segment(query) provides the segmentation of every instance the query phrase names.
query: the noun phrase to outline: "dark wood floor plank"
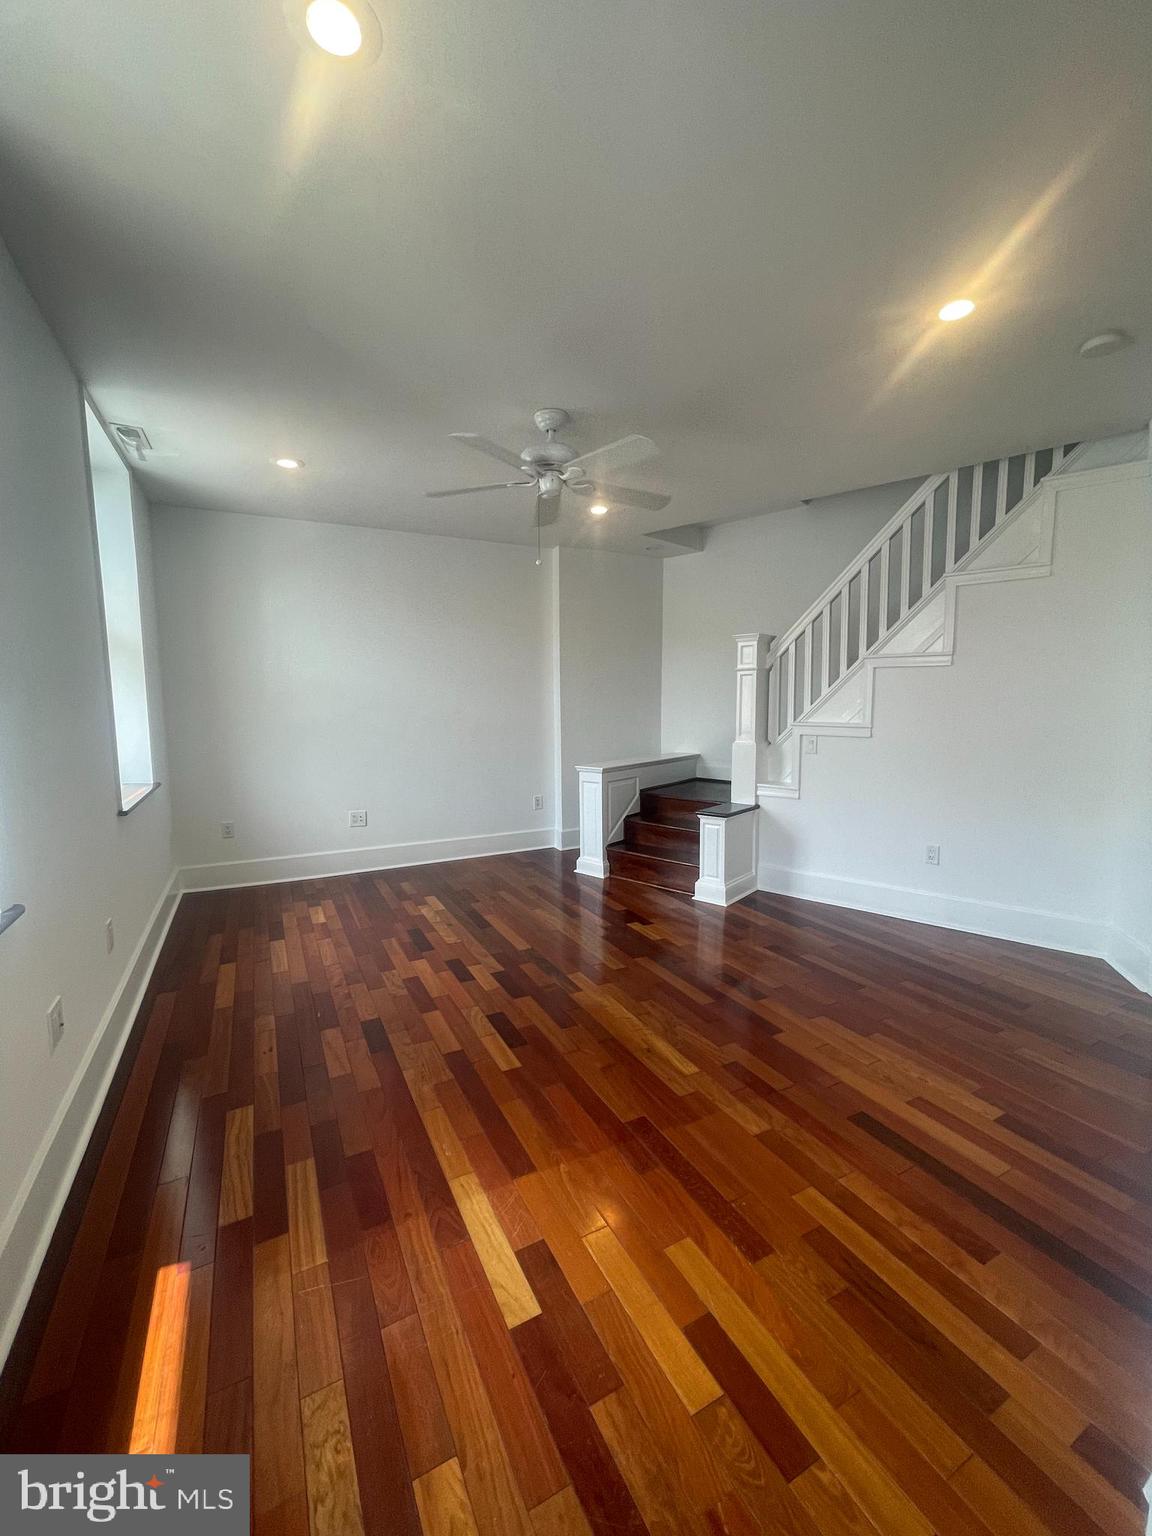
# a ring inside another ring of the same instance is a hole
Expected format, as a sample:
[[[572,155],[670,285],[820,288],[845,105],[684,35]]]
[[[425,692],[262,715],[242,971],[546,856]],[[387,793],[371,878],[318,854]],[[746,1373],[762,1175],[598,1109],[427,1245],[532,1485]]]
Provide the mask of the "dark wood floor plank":
[[[185,896],[149,987],[119,1088],[19,1356],[5,1380],[4,1450],[250,1452],[256,1529],[263,1536],[475,1531],[478,1536],[897,1533],[901,1536],[1140,1536],[1143,1480],[1152,1461],[1152,1388],[1139,1364],[1152,1350],[1152,1038],[1148,1003],[1099,962],[760,893],[723,912],[651,886],[576,878],[570,855],[544,852]]]

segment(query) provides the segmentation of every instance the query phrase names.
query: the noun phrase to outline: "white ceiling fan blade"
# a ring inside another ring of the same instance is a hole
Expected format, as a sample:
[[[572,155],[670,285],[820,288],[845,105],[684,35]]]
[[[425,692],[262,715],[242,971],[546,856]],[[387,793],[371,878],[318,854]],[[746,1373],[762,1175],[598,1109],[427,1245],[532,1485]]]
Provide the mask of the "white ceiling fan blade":
[[[672,496],[639,489],[607,484],[600,482],[583,481],[569,484],[569,489],[582,496],[590,496],[594,495],[608,503],[616,503],[633,506],[655,511],[661,510],[669,504]]]
[[[655,443],[645,436],[634,434],[584,454],[569,462],[567,469],[577,468],[587,473],[600,474],[645,462],[657,456],[659,451]]]
[[[549,526],[558,521],[560,510],[560,498],[558,493],[552,496],[546,496],[538,494],[536,502],[536,527],[541,528]]]
[[[450,433],[451,438],[482,453],[523,470],[525,465],[519,454],[475,433]]]
[[[432,498],[440,498],[507,488],[533,485],[536,481],[529,479],[512,482],[506,482],[425,492],[426,496]]]

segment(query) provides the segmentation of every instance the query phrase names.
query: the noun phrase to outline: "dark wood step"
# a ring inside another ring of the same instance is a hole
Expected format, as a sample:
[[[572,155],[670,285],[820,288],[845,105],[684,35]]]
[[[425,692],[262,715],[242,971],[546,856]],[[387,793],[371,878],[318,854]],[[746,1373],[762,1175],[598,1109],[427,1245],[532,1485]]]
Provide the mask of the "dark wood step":
[[[692,892],[698,876],[698,866],[696,861],[689,862],[665,858],[628,848],[621,841],[608,846],[606,850],[610,874],[617,877],[681,892]]]
[[[685,828],[698,828],[697,814],[709,805],[726,803],[731,799],[731,781],[700,779],[692,779],[642,790],[639,814],[647,821]]]
[[[638,814],[631,814],[624,819],[622,841],[627,848],[643,852],[651,852],[662,857],[698,862],[699,832],[697,826],[689,827],[658,821],[651,821]]]

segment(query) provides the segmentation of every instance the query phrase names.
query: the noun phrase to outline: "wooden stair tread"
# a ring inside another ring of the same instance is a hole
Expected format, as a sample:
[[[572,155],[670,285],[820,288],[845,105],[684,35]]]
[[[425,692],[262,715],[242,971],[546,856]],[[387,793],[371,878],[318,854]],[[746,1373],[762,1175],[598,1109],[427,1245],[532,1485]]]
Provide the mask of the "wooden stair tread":
[[[730,799],[731,781],[693,778],[668,784],[652,786],[643,791],[644,796],[697,802],[703,805],[725,802]]]
[[[693,778],[643,789],[638,809],[624,818],[621,839],[607,847],[606,854],[611,875],[681,892],[694,890],[699,868],[699,813],[712,806],[728,804],[731,796],[731,782],[717,779]]]
[[[668,821],[638,814],[631,814],[625,818],[621,843],[630,850],[652,853],[656,856],[695,862],[698,858],[699,836],[697,827],[687,827],[675,821]]]
[[[668,863],[696,867],[697,861],[695,857],[678,857],[670,853],[658,853],[636,847],[627,843],[623,839],[607,846],[607,852],[611,854],[622,852],[632,854],[659,863]]]
[[[606,851],[610,874],[615,877],[628,879],[677,891],[693,891],[697,877],[698,863],[696,857],[690,860],[665,857],[618,842],[607,846]]]
[[[639,816],[647,823],[676,827],[698,838],[699,831],[698,814],[712,805],[728,803],[732,794],[730,781],[699,779],[691,779],[644,789],[640,796]]]

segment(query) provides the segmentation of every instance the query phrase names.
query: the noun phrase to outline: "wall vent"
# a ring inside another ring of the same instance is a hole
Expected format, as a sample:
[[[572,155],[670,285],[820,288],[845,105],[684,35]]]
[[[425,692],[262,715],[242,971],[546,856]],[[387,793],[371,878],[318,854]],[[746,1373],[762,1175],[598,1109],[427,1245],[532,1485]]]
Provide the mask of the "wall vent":
[[[111,422],[109,426],[125,449],[143,462],[146,454],[151,451],[152,445],[145,431],[140,427],[122,423]]]

